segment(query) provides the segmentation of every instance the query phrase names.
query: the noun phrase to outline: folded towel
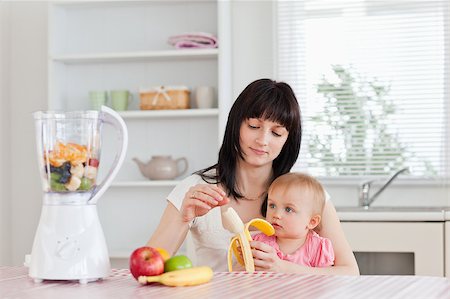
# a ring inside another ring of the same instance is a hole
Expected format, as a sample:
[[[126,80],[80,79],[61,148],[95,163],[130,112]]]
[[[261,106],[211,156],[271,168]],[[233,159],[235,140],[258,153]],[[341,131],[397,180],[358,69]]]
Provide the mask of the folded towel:
[[[218,48],[218,42],[217,37],[209,33],[201,32],[191,32],[183,34],[172,36],[168,38],[168,43],[178,48]]]

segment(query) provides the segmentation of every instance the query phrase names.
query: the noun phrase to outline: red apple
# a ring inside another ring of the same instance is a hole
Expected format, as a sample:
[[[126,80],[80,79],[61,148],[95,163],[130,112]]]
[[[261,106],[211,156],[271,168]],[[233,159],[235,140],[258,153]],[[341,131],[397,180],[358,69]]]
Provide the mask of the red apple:
[[[130,257],[130,271],[134,278],[137,280],[139,276],[151,276],[158,275],[164,272],[164,260],[158,250],[152,247],[140,247],[133,251]]]

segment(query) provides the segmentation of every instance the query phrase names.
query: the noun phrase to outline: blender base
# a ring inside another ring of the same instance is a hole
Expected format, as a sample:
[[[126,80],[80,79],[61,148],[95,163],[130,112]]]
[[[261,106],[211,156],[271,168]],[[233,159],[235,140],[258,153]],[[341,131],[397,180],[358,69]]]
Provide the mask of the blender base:
[[[109,257],[103,232],[98,217],[96,205],[87,205],[44,205],[42,209],[41,217],[34,241],[30,262],[29,275],[35,282],[39,282],[43,280],[77,280],[82,284],[86,283],[107,277],[110,273],[110,264]]]
[[[81,279],[77,281],[81,284],[86,284],[90,282],[93,282],[98,280],[102,280],[102,278],[97,278],[93,279]],[[44,280],[45,279],[35,278],[32,280],[36,283],[42,283]]]

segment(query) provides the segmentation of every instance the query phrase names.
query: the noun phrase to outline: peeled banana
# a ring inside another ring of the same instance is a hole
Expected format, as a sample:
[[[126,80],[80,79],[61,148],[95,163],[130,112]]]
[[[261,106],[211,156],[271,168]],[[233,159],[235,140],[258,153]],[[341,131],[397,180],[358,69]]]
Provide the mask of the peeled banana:
[[[269,236],[273,235],[275,231],[272,225],[265,220],[257,218],[253,219],[244,225],[243,226],[242,221],[234,210],[230,207],[224,207],[222,210],[222,221],[224,228],[236,234],[231,240],[228,251],[227,259],[229,272],[232,272],[232,254],[234,253],[238,262],[245,267],[246,272],[254,272],[254,262],[249,241],[253,241],[248,227],[252,226]],[[240,246],[242,254],[242,256],[238,249]]]
[[[160,275],[152,276],[140,276],[138,279],[139,283],[144,284],[153,282],[157,282],[169,286],[192,286],[201,284],[209,282],[213,276],[213,272],[211,268],[206,266],[200,267],[195,267],[167,272]]]

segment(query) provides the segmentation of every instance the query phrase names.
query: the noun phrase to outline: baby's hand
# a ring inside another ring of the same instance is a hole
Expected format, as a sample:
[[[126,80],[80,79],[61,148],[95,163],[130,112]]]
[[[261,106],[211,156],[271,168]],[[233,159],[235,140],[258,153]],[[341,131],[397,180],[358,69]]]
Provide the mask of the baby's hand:
[[[283,272],[282,267],[282,260],[278,256],[275,249],[271,246],[262,242],[258,241],[251,241],[250,244],[252,248],[252,252],[254,260],[255,268],[256,271],[282,272]]]

